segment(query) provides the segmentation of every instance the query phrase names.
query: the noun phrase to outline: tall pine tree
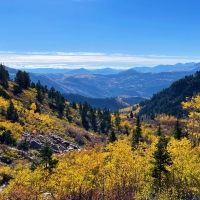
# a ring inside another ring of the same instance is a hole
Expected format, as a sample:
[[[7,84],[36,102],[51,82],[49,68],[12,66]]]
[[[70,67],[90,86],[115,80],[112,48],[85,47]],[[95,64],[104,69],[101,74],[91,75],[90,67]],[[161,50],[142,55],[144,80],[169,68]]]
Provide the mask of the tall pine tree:
[[[18,117],[19,119],[17,111],[14,107],[14,105],[12,101],[10,100],[9,106],[6,113],[6,118],[11,121],[14,122],[18,121]]]
[[[182,128],[181,128],[179,120],[177,118],[175,125],[175,126],[172,131],[172,133],[175,139],[180,140],[183,136]]]
[[[132,141],[132,149],[135,149],[137,146],[139,142],[139,140],[140,142],[142,138],[141,134],[142,130],[141,129],[141,125],[139,116],[137,116],[136,123],[136,129],[133,130]]]
[[[167,166],[170,166],[172,163],[169,152],[167,150],[168,139],[163,135],[162,134],[159,138],[158,142],[156,145],[156,149],[154,153],[153,154],[154,161],[152,162],[153,166],[152,173],[152,177],[154,177],[154,185],[156,192],[156,193],[160,192],[164,185],[167,185],[167,178],[169,171],[167,170]]]

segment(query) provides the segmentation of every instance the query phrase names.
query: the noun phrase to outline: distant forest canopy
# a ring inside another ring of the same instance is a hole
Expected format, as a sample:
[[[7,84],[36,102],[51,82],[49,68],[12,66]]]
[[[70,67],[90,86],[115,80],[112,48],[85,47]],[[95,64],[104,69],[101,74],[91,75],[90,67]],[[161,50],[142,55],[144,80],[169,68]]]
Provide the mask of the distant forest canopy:
[[[91,106],[96,108],[98,109],[102,109],[107,108],[113,111],[116,111],[122,108],[123,108],[137,104],[147,98],[139,97],[130,97],[126,96],[122,97],[101,98],[93,98],[87,97],[77,94],[67,93],[63,93],[65,94],[62,94],[67,101],[72,102],[80,103],[88,102]]]
[[[171,86],[153,95],[153,97],[149,100],[147,100],[140,102],[140,106],[142,107],[139,113],[139,115],[144,115],[142,114],[150,115],[154,114],[153,115],[165,113],[165,114],[180,117],[184,117],[185,113],[186,115],[188,111],[182,110],[181,102],[185,101],[186,97],[190,98],[199,92],[200,92],[200,72],[198,71],[193,75],[187,76],[172,83]]]

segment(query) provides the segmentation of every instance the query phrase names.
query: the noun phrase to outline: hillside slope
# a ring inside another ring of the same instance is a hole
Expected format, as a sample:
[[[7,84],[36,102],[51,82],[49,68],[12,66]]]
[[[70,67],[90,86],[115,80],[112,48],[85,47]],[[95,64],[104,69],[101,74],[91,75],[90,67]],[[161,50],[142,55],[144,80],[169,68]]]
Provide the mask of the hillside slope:
[[[105,109],[102,111],[94,109],[87,103],[76,105],[78,104],[66,102],[63,96],[57,91],[52,86],[50,90],[39,82],[36,84],[30,84],[31,81],[28,73],[21,71],[17,72],[14,82],[9,80],[9,75],[4,66],[0,65],[0,154],[0,162],[7,162],[7,154],[3,153],[6,147],[6,152],[14,151],[17,155],[21,149],[21,144],[26,150],[31,149],[28,153],[24,152],[22,154],[29,158],[33,155],[32,151],[40,149],[45,142],[50,142],[53,149],[54,153],[61,153],[72,150],[95,145],[96,143],[100,143],[106,140],[106,136],[110,130],[111,116],[109,110]]]
[[[179,115],[183,116],[184,112],[182,109],[181,102],[186,100],[186,97],[191,97],[197,93],[200,92],[200,72],[196,72],[194,75],[186,76],[183,78],[178,80],[171,84],[171,86],[153,95],[153,97],[149,100],[144,100],[146,101],[140,103],[141,106],[143,106],[139,113],[140,115],[145,114],[149,115],[153,113],[158,114],[165,113],[165,114],[178,116]]]

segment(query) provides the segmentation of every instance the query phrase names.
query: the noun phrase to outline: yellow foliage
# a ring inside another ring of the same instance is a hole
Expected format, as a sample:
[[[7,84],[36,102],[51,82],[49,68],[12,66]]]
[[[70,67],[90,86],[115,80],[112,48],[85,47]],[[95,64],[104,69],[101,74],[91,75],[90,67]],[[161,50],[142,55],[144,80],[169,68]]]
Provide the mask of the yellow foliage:
[[[6,128],[6,129],[11,131],[13,134],[13,135],[16,139],[20,138],[23,131],[23,127],[18,123],[17,122],[13,123],[9,121],[1,122],[0,120],[0,126],[2,126]]]
[[[162,121],[176,121],[177,119],[173,116],[168,115],[164,114],[158,114],[160,115],[156,116],[155,120]]]
[[[0,108],[7,109],[9,105],[9,100],[4,99],[1,95],[0,98]]]
[[[36,104],[34,103],[33,102],[30,106],[30,110],[31,108],[34,112],[36,109]]]
[[[200,144],[199,143],[200,133],[200,94],[199,94],[189,99],[190,98],[186,98],[187,101],[186,102],[182,102],[183,109],[186,109],[191,112],[189,112],[189,120],[187,125],[188,131],[190,135],[192,142],[196,145]]]

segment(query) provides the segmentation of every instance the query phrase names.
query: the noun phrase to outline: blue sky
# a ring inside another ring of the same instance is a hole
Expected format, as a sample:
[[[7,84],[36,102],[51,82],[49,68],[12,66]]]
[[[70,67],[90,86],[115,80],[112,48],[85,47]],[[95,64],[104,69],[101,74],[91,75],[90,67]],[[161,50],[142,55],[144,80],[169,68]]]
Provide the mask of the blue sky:
[[[93,68],[109,67],[126,68],[142,66],[154,66],[160,64],[174,64],[180,62],[200,62],[200,0],[123,0],[28,0],[2,0],[0,6],[1,10],[0,19],[0,62],[12,67],[65,67],[78,68],[80,67]]]

